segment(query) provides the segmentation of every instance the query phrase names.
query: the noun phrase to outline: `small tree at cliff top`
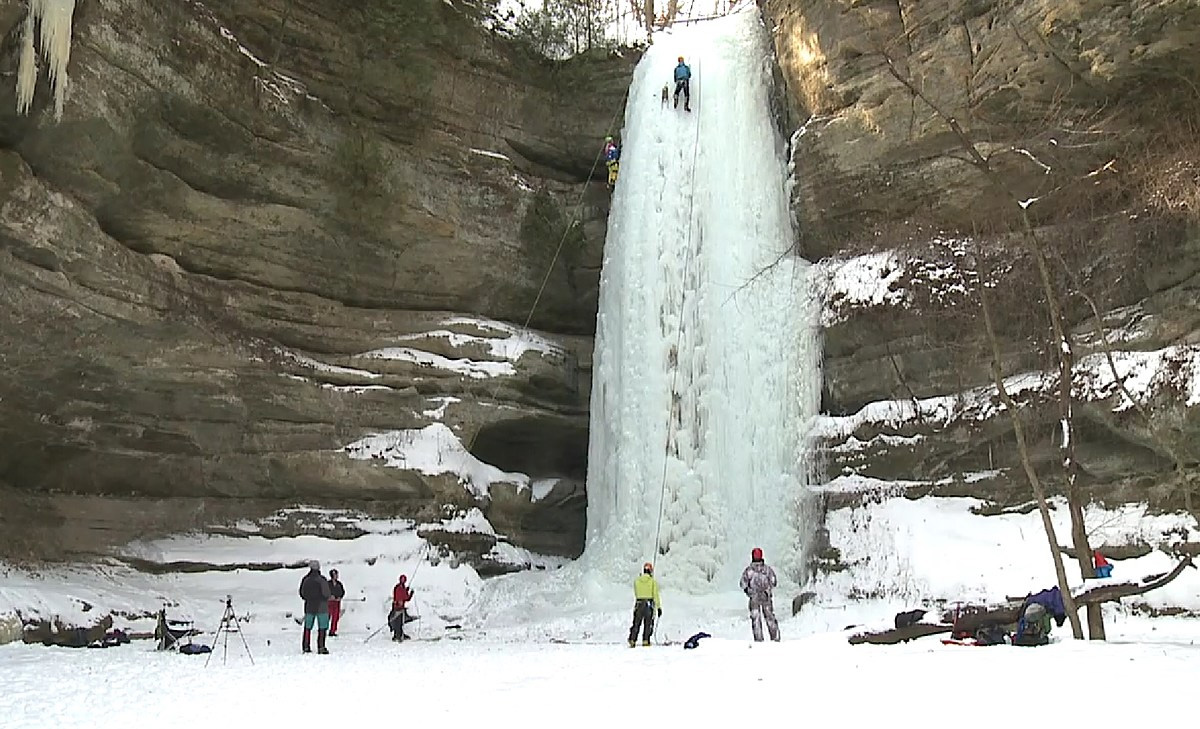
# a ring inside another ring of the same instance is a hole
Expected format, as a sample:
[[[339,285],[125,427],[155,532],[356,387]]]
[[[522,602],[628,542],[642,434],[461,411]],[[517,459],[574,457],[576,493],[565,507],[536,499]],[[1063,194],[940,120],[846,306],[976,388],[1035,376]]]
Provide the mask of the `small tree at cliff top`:
[[[553,58],[565,58],[594,49],[611,47],[618,42],[610,35],[613,27],[620,27],[622,19],[629,15],[629,8],[620,0],[544,0],[544,2],[528,5],[516,19],[516,36],[540,54]]]
[[[54,95],[56,119],[61,119],[68,82],[67,68],[70,60],[72,25],[75,0],[29,0],[29,6],[23,26],[16,89],[18,114],[26,114],[31,107],[39,73],[38,48],[46,64],[49,82]]]

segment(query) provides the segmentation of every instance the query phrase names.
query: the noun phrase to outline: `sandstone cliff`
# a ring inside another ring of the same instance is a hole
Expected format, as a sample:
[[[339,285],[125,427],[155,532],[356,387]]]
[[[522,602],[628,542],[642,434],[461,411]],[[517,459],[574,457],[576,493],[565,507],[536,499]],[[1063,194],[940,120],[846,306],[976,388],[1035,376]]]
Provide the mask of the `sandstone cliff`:
[[[973,285],[992,276],[997,283],[1005,374],[1030,373],[1037,384],[1021,388],[1039,466],[1052,478],[1059,473],[1053,379],[1053,354],[1046,349],[1046,316],[1031,262],[1014,240],[1026,217],[1057,263],[1055,274],[1082,362],[1075,388],[1085,403],[1076,413],[1079,456],[1091,496],[1150,500],[1169,507],[1191,502],[1173,472],[1196,465],[1200,450],[1195,382],[1200,374],[1196,296],[1200,270],[1194,122],[1199,105],[1200,8],[1185,0],[1016,1],[768,0],[765,7],[788,92],[797,213],[803,255],[819,261],[830,308],[826,329],[825,424],[831,474],[921,481],[940,493],[970,493],[1012,502],[1030,498],[1024,480],[995,473],[1017,465],[1011,426],[996,403],[988,369],[991,358]],[[1134,391],[1140,410],[1119,392],[1099,346],[1106,337],[1117,352],[1119,375]],[[993,172],[984,175],[964,147],[964,136]],[[1099,332],[1084,293],[1096,303],[1103,320]],[[867,278],[846,289],[853,269]]]
[[[516,543],[569,555],[581,549],[589,362],[607,198],[601,185],[584,185],[602,139],[621,104],[632,59],[583,57],[555,65],[494,38],[457,6],[432,0],[405,4],[405,18],[388,18],[326,0],[184,1],[78,0],[67,105],[57,124],[43,73],[31,115],[16,116],[13,86],[23,2],[0,0],[0,426],[1,554],[39,556],[93,551],[138,534],[173,531],[228,517],[263,515],[292,500],[361,507],[425,518],[479,503]],[[442,421],[484,462],[557,485],[542,499],[512,482],[473,496],[453,469],[387,469],[379,459],[355,460],[342,448],[370,434],[418,429]],[[580,219],[552,270],[549,265],[579,201]],[[532,310],[531,334],[520,328]]]

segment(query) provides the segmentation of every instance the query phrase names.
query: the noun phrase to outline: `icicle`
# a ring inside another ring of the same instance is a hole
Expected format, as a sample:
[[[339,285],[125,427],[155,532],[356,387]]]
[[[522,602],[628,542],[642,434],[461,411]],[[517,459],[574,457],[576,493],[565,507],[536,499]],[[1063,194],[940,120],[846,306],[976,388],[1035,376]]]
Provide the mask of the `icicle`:
[[[70,57],[73,14],[76,0],[29,0],[29,8],[25,23],[23,43],[18,72],[17,95],[17,113],[27,114],[32,103],[38,71],[37,55],[34,51],[34,38],[35,28],[40,30],[38,42],[41,54],[47,60],[50,85],[55,97],[55,118],[61,119],[68,82],[67,69]]]
[[[23,31],[22,46],[19,61],[17,85],[17,114],[26,114],[31,105],[37,78],[38,69],[34,38],[35,32],[35,16],[31,9],[26,18]]]

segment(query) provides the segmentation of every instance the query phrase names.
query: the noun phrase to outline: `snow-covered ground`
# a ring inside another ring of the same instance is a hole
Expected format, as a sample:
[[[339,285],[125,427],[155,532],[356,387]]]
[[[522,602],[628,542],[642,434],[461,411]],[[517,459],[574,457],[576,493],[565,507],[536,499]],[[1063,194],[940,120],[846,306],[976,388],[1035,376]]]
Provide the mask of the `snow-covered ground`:
[[[1112,620],[1109,643],[1100,645],[1069,641],[1037,649],[944,647],[935,637],[900,646],[848,646],[843,631],[798,637],[799,621],[784,621],[782,644],[752,644],[742,635],[715,634],[691,651],[675,645],[630,649],[618,643],[562,645],[533,641],[419,640],[399,645],[353,628],[330,640],[331,656],[298,654],[298,632],[246,628],[253,664],[235,635],[223,663],[219,652],[206,667],[204,657],[157,653],[145,642],[102,651],[14,645],[0,647],[0,711],[5,729],[134,729],[142,727],[293,727],[320,724],[426,725],[429,721],[451,720],[454,726],[536,727],[560,725],[608,727],[637,723],[665,727],[802,723],[839,726],[949,726],[998,727],[1031,720],[1141,725],[1186,716],[1200,658],[1200,625],[1195,621]]]
[[[762,714],[763,720],[835,721],[859,726],[881,721],[940,725],[969,718],[971,725],[998,726],[1026,717],[1031,709],[1015,699],[1034,680],[1038,719],[1149,720],[1179,715],[1181,691],[1194,681],[1200,653],[1200,619],[1144,618],[1117,606],[1105,606],[1110,642],[1102,646],[1073,641],[1059,629],[1054,644],[1040,649],[945,647],[936,636],[900,646],[850,646],[845,638],[861,629],[887,627],[896,612],[932,603],[930,598],[996,599],[1053,583],[1035,514],[983,518],[967,511],[975,500],[886,498],[877,504],[832,512],[830,526],[848,569],[816,583],[817,599],[792,618],[784,591],[775,597],[784,643],[751,644],[741,594],[692,595],[663,592],[664,615],[653,648],[625,648],[631,598],[629,583],[616,584],[582,570],[579,562],[484,581],[468,566],[448,558],[433,561],[411,522],[368,521],[333,512],[314,515],[329,532],[354,526],[365,533],[351,539],[313,536],[268,539],[244,523],[241,536],[177,538],[130,544],[123,553],[159,563],[201,560],[219,565],[299,562],[314,557],[339,570],[348,592],[340,636],[329,640],[331,656],[300,655],[297,588],[305,568],[146,575],[124,567],[0,573],[0,614],[15,603],[77,620],[115,610],[141,613],[166,603],[172,617],[191,617],[205,633],[194,640],[212,645],[226,594],[231,594],[249,651],[236,633],[218,643],[213,657],[157,653],[147,640],[105,650],[0,645],[0,714],[4,728],[294,726],[327,709],[346,722],[425,721],[442,717],[503,727],[538,726],[567,721],[584,726],[612,726],[631,717],[664,725],[722,725]],[[1137,506],[1088,513],[1098,542],[1142,540],[1152,545],[1198,536],[1195,521],[1173,516],[1147,517]],[[397,646],[384,632],[368,639],[383,623],[390,587],[401,572],[410,576],[416,593],[411,642]],[[1148,601],[1195,605],[1200,583],[1191,571]],[[1165,569],[1171,560],[1155,554],[1116,563],[1116,579]],[[473,511],[436,526],[485,532],[491,527]],[[1093,701],[1097,678],[1135,700]],[[713,635],[694,650],[682,650],[680,642],[700,630]],[[117,617],[118,626],[149,631],[150,621]],[[980,696],[999,696],[996,711],[979,712]],[[875,590],[873,599],[849,599]]]

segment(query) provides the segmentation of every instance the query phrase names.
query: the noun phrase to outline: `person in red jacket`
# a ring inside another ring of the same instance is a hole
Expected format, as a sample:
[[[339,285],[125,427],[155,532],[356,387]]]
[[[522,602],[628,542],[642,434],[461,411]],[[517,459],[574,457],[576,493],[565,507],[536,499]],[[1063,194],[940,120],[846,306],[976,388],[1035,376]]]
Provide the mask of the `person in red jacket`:
[[[345,594],[345,589],[339,579],[339,571],[331,568],[328,582],[330,587],[331,596],[328,602],[328,608],[330,619],[330,627],[328,635],[332,637],[337,636],[338,627],[341,614],[341,601]]]
[[[1094,566],[1094,571],[1097,578],[1107,578],[1111,576],[1112,566],[1106,559],[1099,550],[1094,550],[1093,556]]]
[[[404,633],[404,624],[407,620],[406,611],[406,606],[413,596],[413,592],[407,586],[407,575],[401,575],[393,590],[392,610],[387,621],[393,632],[393,640],[400,641],[408,638]]]

